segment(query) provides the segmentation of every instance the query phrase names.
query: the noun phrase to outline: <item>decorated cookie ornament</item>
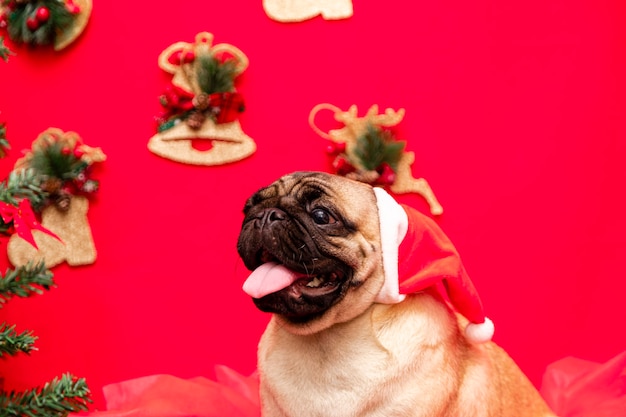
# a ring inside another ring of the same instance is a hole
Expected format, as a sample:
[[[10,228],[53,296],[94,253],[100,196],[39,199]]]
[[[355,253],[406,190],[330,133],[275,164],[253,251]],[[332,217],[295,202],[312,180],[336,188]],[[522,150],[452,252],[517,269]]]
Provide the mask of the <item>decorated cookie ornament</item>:
[[[252,155],[256,149],[256,143],[242,131],[238,118],[244,107],[243,96],[235,90],[235,78],[247,68],[249,61],[242,51],[230,44],[213,44],[213,34],[206,32],[197,34],[194,43],[178,42],[165,49],[160,55],[158,60],[160,68],[174,76],[160,100],[165,112],[157,118],[158,132],[149,140],[148,149],[157,155],[179,162],[198,165],[219,165],[237,161]],[[207,151],[194,148],[193,141],[207,141],[212,146]]]
[[[411,167],[415,159],[414,153],[405,151],[406,142],[396,140],[391,131],[383,128],[393,127],[400,123],[406,113],[404,109],[395,110],[387,109],[381,115],[377,105],[371,106],[365,116],[359,117],[355,104],[345,112],[332,104],[322,103],[313,108],[309,116],[309,123],[315,132],[329,141],[327,152],[333,159],[332,164],[337,174],[377,186],[387,187],[395,194],[414,193],[421,195],[427,202],[433,215],[440,215],[444,211],[425,178],[413,178]],[[331,110],[334,114],[334,119],[345,126],[325,132],[315,124],[315,116],[322,110]]]
[[[310,19],[320,15],[327,20],[334,20],[345,19],[351,17],[353,13],[353,6],[351,0],[263,0],[263,6],[267,15],[274,20],[281,22],[298,22]]]
[[[55,50],[62,50],[70,44],[84,31],[92,11],[92,0],[0,0],[0,28],[5,27],[11,40],[17,43],[33,45],[52,45]]]
[[[83,265],[93,263],[96,258],[96,251],[87,216],[89,204],[88,197],[98,190],[99,182],[91,177],[93,163],[105,161],[106,157],[100,148],[93,148],[83,143],[80,137],[74,132],[64,132],[60,129],[50,128],[41,134],[34,142],[31,150],[15,163],[14,172],[31,172],[38,177],[39,186],[46,196],[41,213],[41,226],[52,233],[45,233],[40,230],[32,230],[35,246],[15,233],[9,240],[7,251],[10,262],[15,266],[21,266],[31,261],[43,261],[48,268],[65,261],[70,265]]]

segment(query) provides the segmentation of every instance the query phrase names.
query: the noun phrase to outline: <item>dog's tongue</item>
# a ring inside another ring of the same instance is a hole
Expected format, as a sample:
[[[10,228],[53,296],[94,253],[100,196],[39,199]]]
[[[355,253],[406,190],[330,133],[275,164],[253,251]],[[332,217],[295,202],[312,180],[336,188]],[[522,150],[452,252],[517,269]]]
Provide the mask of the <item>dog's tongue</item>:
[[[282,290],[295,282],[302,275],[288,269],[282,265],[271,262],[268,262],[260,266],[253,271],[243,285],[243,291],[254,298],[260,298],[266,295]]]

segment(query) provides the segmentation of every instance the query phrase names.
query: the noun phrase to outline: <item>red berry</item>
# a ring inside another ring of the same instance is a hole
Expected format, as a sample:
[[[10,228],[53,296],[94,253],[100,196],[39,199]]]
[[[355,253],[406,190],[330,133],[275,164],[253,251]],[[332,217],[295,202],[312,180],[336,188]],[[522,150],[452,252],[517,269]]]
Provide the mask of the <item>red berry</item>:
[[[47,21],[48,20],[50,16],[50,12],[48,8],[44,6],[40,6],[36,11],[36,18],[39,22],[43,23]]]
[[[66,9],[72,14],[76,14],[80,13],[80,8],[78,5],[74,4],[72,0],[68,0],[67,4],[66,5]]]
[[[345,175],[349,173],[354,171],[355,169],[349,162],[345,157],[339,156],[333,161],[333,166],[335,169],[337,174],[341,175]]]
[[[394,183],[396,178],[396,174],[392,168],[386,163],[382,164],[382,169],[379,169],[380,176],[378,180],[379,183],[383,185],[390,185]]]
[[[26,23],[27,27],[32,31],[38,30],[40,23],[36,18],[31,16],[32,17],[27,18]]]
[[[345,152],[346,146],[345,142],[341,142],[337,143],[329,141],[329,142],[326,148],[326,153],[330,155],[337,155],[341,153]]]
[[[346,148],[346,143],[344,142],[339,142],[335,144],[335,148],[337,152],[341,153],[345,152]]]

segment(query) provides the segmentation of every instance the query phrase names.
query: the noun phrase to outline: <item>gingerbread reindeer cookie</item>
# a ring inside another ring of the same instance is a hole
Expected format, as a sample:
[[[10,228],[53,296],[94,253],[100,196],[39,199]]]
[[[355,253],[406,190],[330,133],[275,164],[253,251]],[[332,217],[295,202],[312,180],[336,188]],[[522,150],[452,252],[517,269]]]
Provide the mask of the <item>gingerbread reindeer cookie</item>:
[[[197,34],[194,43],[178,42],[165,49],[160,55],[158,60],[160,68],[173,75],[171,83],[160,98],[165,113],[158,117],[158,132],[149,140],[148,149],[161,157],[184,163],[199,165],[219,165],[237,161],[252,155],[256,149],[255,141],[243,132],[238,119],[240,113],[244,111],[243,96],[235,90],[235,78],[247,68],[249,62],[244,53],[233,45],[223,43],[213,44],[213,34],[206,32]],[[210,143],[210,148],[206,150],[197,149],[192,145],[198,140]]]
[[[382,128],[396,126],[404,118],[405,109],[396,110],[387,109],[381,115],[377,105],[371,106],[365,116],[359,117],[355,104],[345,112],[332,104],[322,103],[313,108],[309,116],[309,123],[315,132],[330,142],[327,152],[333,157],[333,166],[337,173],[353,179],[379,186],[388,186],[391,191],[397,194],[414,193],[421,195],[427,202],[433,215],[443,214],[443,208],[437,199],[426,179],[413,177],[411,166],[415,159],[415,153],[404,151],[405,141],[396,141],[390,131]],[[334,114],[334,119],[345,126],[325,132],[318,128],[315,122],[315,116],[322,110],[331,110]]]

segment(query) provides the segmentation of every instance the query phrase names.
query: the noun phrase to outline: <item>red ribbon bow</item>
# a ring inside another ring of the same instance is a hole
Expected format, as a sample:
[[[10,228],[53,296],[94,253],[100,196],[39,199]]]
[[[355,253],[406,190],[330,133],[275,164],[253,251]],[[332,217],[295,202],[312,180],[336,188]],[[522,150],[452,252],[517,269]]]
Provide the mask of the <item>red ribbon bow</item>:
[[[243,96],[239,93],[233,92],[225,92],[221,93],[214,93],[209,95],[209,105],[215,115],[215,119],[216,123],[225,123],[235,121],[238,117],[239,113],[243,112],[244,108]]]
[[[6,225],[12,221],[16,233],[23,239],[30,243],[33,247],[38,248],[34,239],[32,232],[32,230],[39,230],[61,241],[59,237],[51,231],[47,229],[37,222],[35,215],[30,205],[30,201],[26,199],[22,199],[19,203],[17,207],[8,203],[0,201],[0,215]]]

